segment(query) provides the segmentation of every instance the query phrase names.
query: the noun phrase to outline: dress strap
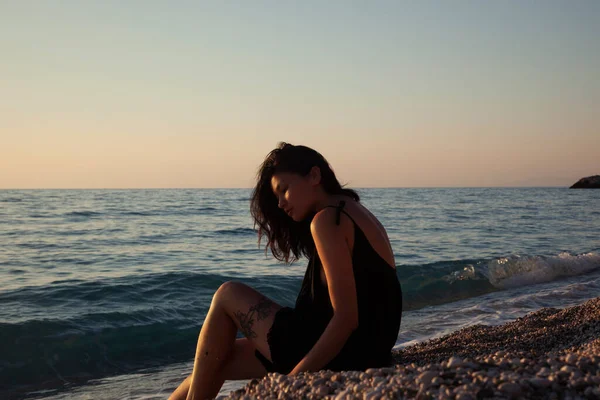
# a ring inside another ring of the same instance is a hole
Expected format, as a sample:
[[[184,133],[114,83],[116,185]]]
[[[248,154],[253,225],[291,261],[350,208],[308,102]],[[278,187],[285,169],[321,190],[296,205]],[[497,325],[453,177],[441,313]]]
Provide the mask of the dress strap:
[[[337,211],[336,216],[336,225],[340,225],[340,220],[341,212],[342,212],[348,216],[356,226],[356,223],[352,217],[345,211],[343,209],[346,203],[344,200],[340,200],[340,202],[338,206],[329,205],[331,206],[325,206],[325,208],[331,207],[336,208]]]

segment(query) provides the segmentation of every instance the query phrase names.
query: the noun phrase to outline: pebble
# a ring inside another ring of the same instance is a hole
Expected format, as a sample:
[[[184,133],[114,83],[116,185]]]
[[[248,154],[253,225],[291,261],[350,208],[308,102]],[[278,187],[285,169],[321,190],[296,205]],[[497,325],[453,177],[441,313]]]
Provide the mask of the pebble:
[[[344,379],[345,378],[341,375],[339,374],[335,374],[330,377],[331,381],[336,382],[343,381]]]
[[[335,400],[344,400],[348,397],[352,398],[352,393],[349,389],[345,389],[337,394],[334,399]]]
[[[328,395],[330,392],[330,388],[324,385],[319,385],[321,386],[317,386],[316,390],[314,390],[314,392],[317,396],[322,397]]]
[[[456,368],[463,365],[463,360],[459,357],[452,357],[448,360],[447,367],[448,368]]]
[[[432,379],[433,379],[439,376],[439,373],[436,371],[426,371],[422,373],[417,377],[417,383],[421,383],[427,387],[431,384]]]
[[[295,380],[291,387],[294,391],[298,390],[299,388],[305,385],[305,382],[301,380]]]
[[[500,372],[496,369],[492,369],[487,372],[488,379],[489,378],[494,378],[499,376],[500,374]]]
[[[529,381],[531,384],[537,388],[547,388],[551,386],[551,381],[547,380],[549,379],[541,378],[531,378]]]
[[[364,400],[372,400],[379,399],[381,396],[381,390],[375,390],[365,393],[364,397]]]
[[[466,368],[475,369],[479,368],[479,364],[478,364],[471,362],[465,362],[463,366]]]
[[[571,366],[566,365],[560,368],[561,373],[562,372],[571,373],[576,370],[575,368]]]
[[[498,389],[502,392],[512,397],[517,397],[522,394],[522,390],[519,384],[510,382],[506,382],[499,385]]]
[[[431,381],[431,385],[439,386],[440,385],[444,382],[444,380],[438,376],[436,377],[434,377]]]
[[[551,373],[550,369],[546,368],[548,367],[542,367],[536,374],[537,376],[546,377],[550,375]]]

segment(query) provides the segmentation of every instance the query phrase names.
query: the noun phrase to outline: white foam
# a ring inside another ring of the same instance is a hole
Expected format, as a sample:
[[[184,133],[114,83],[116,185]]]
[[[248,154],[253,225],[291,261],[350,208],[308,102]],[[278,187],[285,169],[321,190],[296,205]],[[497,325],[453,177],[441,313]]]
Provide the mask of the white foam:
[[[583,274],[591,271],[600,267],[600,255],[593,252],[579,255],[572,255],[566,252],[563,252],[556,256],[524,256],[514,255],[490,261],[482,272],[489,280],[492,285],[500,289],[504,289],[551,281],[561,277],[573,276]]]
[[[470,264],[466,265],[461,271],[455,271],[441,278],[451,283],[453,283],[459,280],[468,280],[476,278],[476,274],[475,267]]]

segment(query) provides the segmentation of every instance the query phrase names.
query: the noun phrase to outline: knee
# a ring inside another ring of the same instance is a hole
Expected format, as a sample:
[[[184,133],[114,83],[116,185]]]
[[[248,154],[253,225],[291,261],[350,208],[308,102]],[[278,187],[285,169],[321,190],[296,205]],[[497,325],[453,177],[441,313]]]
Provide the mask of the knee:
[[[213,303],[217,302],[222,303],[234,297],[245,285],[239,282],[233,281],[227,281],[221,285],[215,293],[213,297]]]

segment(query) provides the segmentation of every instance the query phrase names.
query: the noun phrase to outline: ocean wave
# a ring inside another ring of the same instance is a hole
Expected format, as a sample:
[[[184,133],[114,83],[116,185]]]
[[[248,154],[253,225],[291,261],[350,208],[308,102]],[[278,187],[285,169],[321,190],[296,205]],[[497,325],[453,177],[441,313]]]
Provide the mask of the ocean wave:
[[[552,281],[558,279],[583,274],[600,268],[600,255],[593,252],[578,255],[574,255],[564,252],[554,256],[527,256],[513,255],[491,259],[469,260],[461,260],[420,265],[401,265],[397,267],[398,275],[402,285],[404,302],[404,310],[412,310],[433,305],[437,305],[474,297],[500,290]]]
[[[124,326],[117,328],[106,328],[94,331],[82,327],[70,321],[31,321],[21,324],[10,324],[0,323],[3,340],[0,346],[2,357],[0,364],[0,387],[8,387],[20,385],[35,386],[47,385],[54,382],[53,386],[80,382],[117,373],[125,373],[145,367],[184,361],[190,358],[190,349],[197,338],[199,327],[183,328],[167,323],[156,323]]]
[[[486,277],[477,271],[473,264],[480,265],[482,260],[455,260],[457,261],[439,262],[422,265],[397,265],[397,274],[401,283],[403,294],[403,311],[413,310],[429,306],[443,304],[459,300],[478,296],[498,290],[488,281]]]
[[[159,215],[157,214],[159,213],[146,211],[147,212],[141,211],[123,211],[125,212],[121,212],[118,214],[125,216],[146,216]]]
[[[46,385],[59,386],[65,383],[75,383],[145,368],[190,360],[202,322],[207,314],[213,293],[223,283],[234,278],[218,274],[180,272],[163,273],[94,281],[74,280],[58,281],[46,286],[20,288],[9,292],[0,293],[0,304],[4,305],[0,317],[0,330],[2,339],[0,343],[0,388],[21,385],[36,387]],[[273,276],[268,279],[250,277],[242,281],[284,304],[283,300],[295,295],[299,288],[299,278]]]
[[[193,292],[197,295],[202,294],[204,290],[214,291],[222,283],[233,278],[218,274],[181,272],[170,272],[142,275],[130,275],[122,277],[98,280],[87,280],[71,279],[53,281],[50,285],[30,286],[0,293],[0,304],[11,302],[43,308],[47,316],[53,315],[52,307],[78,302],[80,307],[89,307],[95,305],[101,308],[107,306],[131,306],[137,304],[145,304],[153,301],[164,300],[162,296],[178,292],[184,294]]]
[[[480,270],[489,280],[492,285],[500,289],[504,289],[546,282],[560,278],[583,274],[594,270],[600,267],[600,255],[593,252],[577,255],[572,255],[567,252],[563,252],[555,256],[525,256],[513,255],[496,259],[489,262],[486,267]]]
[[[233,229],[226,229],[213,231],[217,235],[256,235],[257,233],[254,229],[246,228],[237,228]]]
[[[182,271],[141,275],[130,275],[118,278],[91,280],[67,279],[54,281],[47,285],[20,287],[22,288],[0,292],[0,321],[61,320],[79,320],[77,324],[94,327],[92,315],[102,314],[108,311],[130,314],[132,319],[146,319],[141,315],[150,307],[160,315],[162,310],[182,309],[181,315],[190,315],[193,320],[200,318],[207,308],[215,291],[226,281],[235,280],[241,281],[275,299],[289,304],[300,286],[301,278],[281,276],[272,276],[267,279],[260,277],[251,277],[243,278],[215,273],[198,273]],[[110,324],[110,317],[103,320]],[[117,319],[121,320],[121,313]]]
[[[103,213],[91,211],[74,211],[63,214],[66,217],[100,217],[104,215]]]
[[[219,209],[212,207],[201,207],[197,208],[191,207],[167,207],[163,208],[139,211],[129,210],[116,210],[119,216],[183,216],[200,215],[211,214]]]
[[[35,219],[42,218],[54,218],[55,216],[56,215],[48,214],[40,214],[34,213],[36,214],[30,214],[29,217],[32,218],[37,218]]]
[[[14,275],[18,275],[26,273],[26,271],[21,269],[10,269],[9,271],[8,269],[8,274]]]
[[[14,245],[21,248],[22,248],[38,250],[51,249],[57,249],[64,248],[63,244],[47,242],[37,241],[39,242],[30,242],[18,243]]]
[[[93,234],[99,235],[98,234],[106,235],[114,233],[124,232],[127,231],[123,228],[119,227],[107,228],[103,227],[99,228],[77,229],[71,228],[60,231],[54,229],[52,232],[53,235],[62,236],[81,236]]]

